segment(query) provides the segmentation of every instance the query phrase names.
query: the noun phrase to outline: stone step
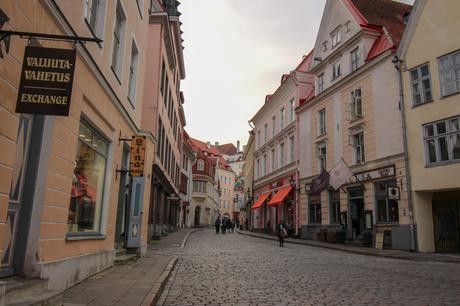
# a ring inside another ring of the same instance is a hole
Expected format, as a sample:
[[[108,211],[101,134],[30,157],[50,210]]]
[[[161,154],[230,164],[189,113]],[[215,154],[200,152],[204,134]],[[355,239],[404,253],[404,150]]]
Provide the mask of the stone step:
[[[118,257],[123,256],[127,254],[127,250],[124,248],[119,248],[115,249],[115,257]]]
[[[114,262],[117,265],[122,265],[132,261],[134,261],[138,259],[138,256],[135,254],[128,254],[124,255],[115,257]]]

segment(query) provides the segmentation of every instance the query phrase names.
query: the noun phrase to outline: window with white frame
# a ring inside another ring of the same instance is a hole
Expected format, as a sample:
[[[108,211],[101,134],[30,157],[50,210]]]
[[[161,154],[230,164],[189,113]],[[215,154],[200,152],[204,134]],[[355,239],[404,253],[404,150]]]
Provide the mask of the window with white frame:
[[[295,149],[294,136],[291,136],[289,139],[289,161],[290,163],[294,162],[295,156]]]
[[[285,114],[285,110],[283,107],[280,112],[280,129],[281,131],[284,127]]]
[[[271,149],[271,171],[273,172],[275,169],[275,157],[276,157],[275,153],[275,149],[273,149],[275,148]]]
[[[263,167],[262,176],[265,176],[267,173],[267,157],[265,153],[263,156]]]
[[[365,152],[364,141],[363,132],[360,132],[353,135],[352,136],[353,156],[353,163],[356,164],[360,164],[365,162]]]
[[[333,79],[337,78],[337,77],[341,76],[341,63],[339,62],[335,62],[337,63],[334,63],[332,67],[333,71]]]
[[[134,106],[136,98],[136,94],[138,67],[138,62],[139,52],[134,40],[132,41],[131,56],[129,71],[128,95],[128,98],[132,105]]]
[[[101,38],[103,37],[104,17],[105,14],[106,0],[85,0],[85,19],[91,30],[96,37]]]
[[[265,123],[264,128],[264,143],[266,143],[268,139],[268,128],[267,123]]]
[[[294,121],[295,113],[295,105],[294,101],[296,100],[292,99],[289,102],[289,123],[292,123]]]
[[[272,118],[272,137],[275,135],[276,131],[276,118],[274,115]]]
[[[117,76],[120,76],[121,68],[122,68],[123,46],[126,20],[126,16],[123,10],[119,1],[118,0],[116,8],[116,15],[113,36],[112,60],[111,67]]]
[[[318,81],[318,93],[320,93],[324,91],[324,73],[320,73],[322,74],[319,74],[317,78],[318,78],[317,83]]]
[[[193,192],[207,193],[206,192],[206,187],[207,183],[206,181],[194,180],[193,183]]]
[[[332,48],[333,48],[338,45],[341,41],[341,28],[339,25],[331,34],[332,44]]]
[[[428,102],[432,101],[432,94],[430,74],[428,64],[424,64],[411,70],[410,69],[411,82],[412,94],[413,102],[412,100],[413,106],[417,106],[422,104]]]
[[[354,120],[360,118],[362,118],[363,114],[362,109],[362,95],[361,88],[354,89],[356,90],[351,91],[350,112],[350,120]]]
[[[460,92],[460,50],[450,54],[443,56],[438,59],[438,64],[440,83],[441,91],[441,95],[445,96],[459,92]]]
[[[453,162],[460,162],[460,117],[454,117],[423,125],[426,161],[427,165],[432,165]]]
[[[321,109],[318,113],[318,121],[317,126],[318,124],[317,134],[318,136],[322,135],[326,133],[326,109]]]
[[[326,143],[324,142],[319,144],[318,143],[317,149],[318,167],[318,172],[320,173],[324,170],[322,169],[326,170],[326,159],[327,151]]]
[[[285,162],[284,153],[284,143],[281,143],[280,146],[280,167],[283,167]]]
[[[201,159],[200,158],[197,162],[197,170],[200,171],[204,171],[204,161]]]
[[[352,72],[358,69],[359,67],[359,62],[360,58],[359,47],[351,51],[350,55],[351,59],[351,70]]]

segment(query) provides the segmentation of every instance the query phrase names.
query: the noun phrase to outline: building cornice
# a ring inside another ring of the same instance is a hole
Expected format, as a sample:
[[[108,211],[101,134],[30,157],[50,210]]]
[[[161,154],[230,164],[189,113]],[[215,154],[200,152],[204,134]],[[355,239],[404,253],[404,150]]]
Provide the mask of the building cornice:
[[[166,51],[168,55],[167,58],[168,58],[169,66],[171,67],[175,67],[176,63],[176,58],[174,50],[173,35],[171,32],[169,21],[169,17],[167,13],[165,12],[152,12],[149,17],[149,24],[161,24],[163,28],[165,28],[166,29],[164,38],[165,38]]]

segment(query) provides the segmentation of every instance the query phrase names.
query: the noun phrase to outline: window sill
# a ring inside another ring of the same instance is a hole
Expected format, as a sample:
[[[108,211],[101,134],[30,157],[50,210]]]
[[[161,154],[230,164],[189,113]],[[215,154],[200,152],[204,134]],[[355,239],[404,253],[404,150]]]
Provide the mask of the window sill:
[[[72,241],[91,240],[105,240],[107,237],[108,236],[96,233],[89,233],[75,234],[67,233],[66,240],[68,241]]]
[[[441,101],[442,99],[446,99],[446,98],[460,94],[460,91],[455,92],[444,96],[442,96],[440,97]]]
[[[415,104],[412,105],[412,109],[420,107],[426,104],[432,103],[434,100],[432,99],[430,100],[428,100],[419,104],[415,105]]]
[[[440,162],[428,164],[425,165],[425,168],[430,168],[434,167],[447,165],[460,163],[460,158],[459,160],[447,161]]]
[[[331,81],[332,82],[336,81],[338,79],[343,75],[341,74],[337,75],[337,76],[332,78]]]

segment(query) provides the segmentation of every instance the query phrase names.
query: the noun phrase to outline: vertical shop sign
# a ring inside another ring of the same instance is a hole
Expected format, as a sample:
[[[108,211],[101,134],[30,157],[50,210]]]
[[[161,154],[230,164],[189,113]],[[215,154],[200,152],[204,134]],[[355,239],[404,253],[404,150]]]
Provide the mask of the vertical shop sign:
[[[24,113],[63,116],[68,116],[70,107],[71,97],[75,66],[76,54],[76,50],[70,49],[60,49],[26,46],[25,50],[16,106],[16,113]]]
[[[131,144],[130,167],[130,175],[133,177],[142,177],[144,174],[145,147],[146,140],[146,136],[141,136],[137,135],[132,137]]]

